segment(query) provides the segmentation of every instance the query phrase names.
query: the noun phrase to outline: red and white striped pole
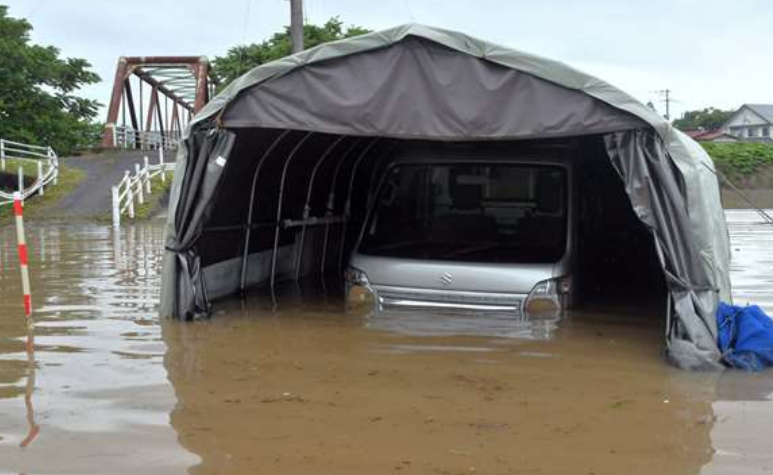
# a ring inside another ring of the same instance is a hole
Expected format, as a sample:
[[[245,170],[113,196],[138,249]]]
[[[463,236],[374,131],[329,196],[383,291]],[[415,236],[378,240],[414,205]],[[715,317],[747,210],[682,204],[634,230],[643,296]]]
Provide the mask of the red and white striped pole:
[[[31,303],[30,286],[28,264],[28,253],[24,229],[23,218],[23,206],[21,192],[14,192],[14,211],[17,235],[18,253],[21,272],[25,316],[26,317],[31,317]]]

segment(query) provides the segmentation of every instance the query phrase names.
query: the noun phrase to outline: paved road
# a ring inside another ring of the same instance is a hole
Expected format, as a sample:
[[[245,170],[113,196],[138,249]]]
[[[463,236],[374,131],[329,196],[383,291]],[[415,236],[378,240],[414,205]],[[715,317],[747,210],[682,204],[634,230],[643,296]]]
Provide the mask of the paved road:
[[[63,198],[45,214],[50,215],[55,213],[58,217],[87,218],[110,215],[111,207],[111,187],[119,182],[125,171],[130,169],[133,173],[135,163],[142,163],[143,155],[148,155],[151,163],[156,163],[158,159],[157,152],[149,151],[118,151],[97,155],[90,155],[78,157],[70,157],[62,159],[65,165],[75,167],[84,170],[87,174],[86,178],[69,194]],[[173,153],[168,152],[164,155],[167,161]]]

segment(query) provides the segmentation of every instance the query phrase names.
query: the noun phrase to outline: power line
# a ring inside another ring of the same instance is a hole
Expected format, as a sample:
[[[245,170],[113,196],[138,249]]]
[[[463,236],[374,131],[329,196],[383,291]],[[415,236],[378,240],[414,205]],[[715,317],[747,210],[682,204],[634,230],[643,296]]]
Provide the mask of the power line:
[[[406,0],[401,0],[404,7],[407,10],[412,22],[416,22],[416,20],[413,12],[409,4],[409,3],[406,2]]]
[[[411,8],[408,3],[404,0],[392,0],[397,4],[397,8],[402,9],[403,13],[407,13],[407,14],[410,19],[410,21],[415,23],[416,21],[415,17]]]
[[[38,10],[46,1],[47,0],[38,0],[34,5],[27,16],[28,18],[32,19]]]
[[[246,42],[247,30],[249,18],[251,0],[246,0],[245,5],[245,13],[243,22],[242,35],[241,45],[238,46],[239,50],[239,55],[237,69],[237,76],[241,75],[243,56],[245,48],[247,47]]]

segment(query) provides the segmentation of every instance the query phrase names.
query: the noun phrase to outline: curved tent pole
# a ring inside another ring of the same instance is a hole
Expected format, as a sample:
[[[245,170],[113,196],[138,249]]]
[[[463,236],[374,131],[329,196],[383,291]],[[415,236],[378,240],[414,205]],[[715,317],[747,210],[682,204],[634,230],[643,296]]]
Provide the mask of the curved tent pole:
[[[299,279],[300,273],[300,267],[302,262],[304,245],[305,241],[306,225],[305,221],[310,218],[310,200],[316,175],[321,165],[331,153],[338,144],[348,136],[342,135],[332,143],[319,158],[312,171],[310,178],[303,210],[303,223],[301,228],[301,232],[299,250],[296,256],[295,269],[295,280]]]
[[[280,181],[280,185],[278,197],[277,209],[274,240],[271,263],[270,284],[272,299],[275,294],[275,285],[277,253],[278,249],[280,233],[282,210],[282,203],[287,171],[292,160],[297,152],[302,146],[315,132],[307,132],[304,136],[295,146],[290,153],[284,165]]]
[[[396,148],[396,143],[392,143],[390,147],[386,148],[382,154],[377,159],[367,185],[371,190],[366,202],[365,211],[366,209],[364,221],[367,222],[370,214],[373,210],[377,193],[384,179],[384,176],[376,183],[376,172],[381,164],[390,157],[391,152]],[[365,229],[366,228],[362,227],[357,238],[354,243],[355,247],[359,245],[362,239]],[[388,172],[391,167],[387,166],[384,171]]]
[[[335,190],[340,170],[342,166],[347,160],[350,154],[365,138],[360,138],[352,144],[342,156],[340,160],[336,165],[333,175],[333,179],[328,196],[326,207],[326,217],[333,214],[335,202]],[[329,223],[325,223],[325,230],[323,242],[323,247],[321,261],[320,272],[324,275],[329,231]]]
[[[339,256],[339,262],[338,269],[341,270],[343,266],[343,256],[345,248],[347,227],[351,209],[351,195],[354,181],[358,168],[360,164],[374,145],[380,141],[380,137],[378,137],[365,148],[353,165],[347,190],[347,197],[344,208],[344,217]]]
[[[267,158],[285,136],[289,134],[290,130],[284,130],[271,144],[266,150],[260,158],[257,165],[253,176],[251,190],[248,212],[244,244],[244,250],[242,258],[240,273],[240,292],[243,297],[246,281],[249,251],[249,244],[251,235],[253,220],[255,200],[255,192],[258,177],[262,167]]]
[[[375,194],[377,187],[370,185],[375,183],[376,173],[379,167],[385,159],[387,159],[392,151],[396,148],[397,144],[392,142],[392,146],[385,150],[383,154],[377,159],[368,182],[370,188],[373,193],[369,195],[366,206],[366,208],[370,208],[372,202],[375,198]]]

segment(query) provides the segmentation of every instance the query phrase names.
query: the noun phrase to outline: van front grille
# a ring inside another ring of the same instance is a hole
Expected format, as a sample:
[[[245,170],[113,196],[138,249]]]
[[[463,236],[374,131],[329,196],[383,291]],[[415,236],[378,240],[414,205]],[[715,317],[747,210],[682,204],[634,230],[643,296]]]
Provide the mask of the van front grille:
[[[469,309],[500,310],[520,311],[527,295],[516,294],[458,291],[443,291],[432,289],[428,289],[376,286],[375,290],[380,304],[385,307],[435,307]]]

